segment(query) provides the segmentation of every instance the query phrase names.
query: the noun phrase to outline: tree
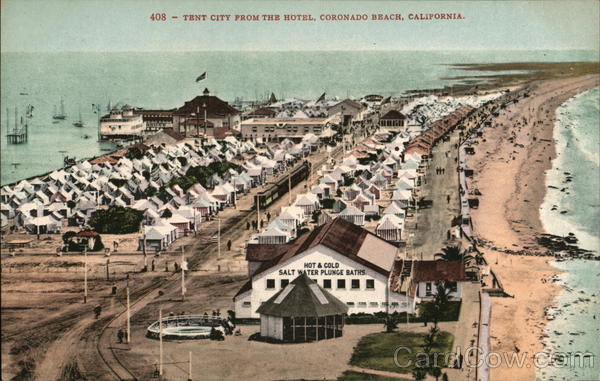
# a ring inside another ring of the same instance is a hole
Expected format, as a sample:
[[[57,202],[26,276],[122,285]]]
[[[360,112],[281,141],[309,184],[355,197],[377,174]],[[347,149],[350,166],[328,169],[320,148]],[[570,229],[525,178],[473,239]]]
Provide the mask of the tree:
[[[412,371],[412,375],[415,380],[416,381],[422,381],[426,379],[427,373],[425,369],[420,368],[416,368]]]
[[[99,209],[92,213],[89,223],[94,229],[97,232],[101,234],[125,234],[139,232],[141,222],[143,218],[143,212],[134,209],[117,206],[112,206],[107,209]]]
[[[439,329],[435,326],[430,328],[429,332],[425,335],[423,348],[426,353],[430,353],[434,346],[436,341],[437,335],[439,333]]]
[[[127,158],[131,160],[138,159],[142,159],[144,155],[144,153],[137,147],[133,147],[129,149],[125,156]]]
[[[388,314],[385,319],[385,323],[386,333],[392,333],[397,327],[397,321],[396,317]]]
[[[466,251],[461,252],[459,246],[448,246],[442,249],[442,253],[438,253],[434,255],[438,260],[448,262],[461,262],[466,264],[470,262],[474,259],[473,256],[467,254]]]

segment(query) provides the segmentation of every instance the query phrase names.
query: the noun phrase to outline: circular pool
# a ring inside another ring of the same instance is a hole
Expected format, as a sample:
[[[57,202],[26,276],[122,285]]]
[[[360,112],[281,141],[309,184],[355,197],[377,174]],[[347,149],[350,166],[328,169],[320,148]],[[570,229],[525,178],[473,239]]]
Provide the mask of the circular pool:
[[[213,328],[224,333],[224,327],[227,323],[227,320],[219,317],[211,317],[199,315],[198,316],[190,315],[183,315],[179,316],[170,316],[162,319],[162,339],[171,340],[206,339],[210,337],[210,333]],[[159,339],[160,325],[159,321],[156,321],[147,328],[146,336],[154,339]]]

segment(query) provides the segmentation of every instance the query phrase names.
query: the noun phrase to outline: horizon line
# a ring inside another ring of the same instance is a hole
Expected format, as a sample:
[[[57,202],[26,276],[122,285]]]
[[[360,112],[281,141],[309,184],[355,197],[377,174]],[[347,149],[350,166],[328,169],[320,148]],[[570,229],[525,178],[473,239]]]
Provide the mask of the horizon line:
[[[576,48],[521,48],[517,49],[511,48],[466,48],[415,49],[398,48],[382,49],[375,48],[371,49],[367,48],[363,49],[301,49],[279,50],[260,49],[220,50],[205,50],[201,49],[195,50],[45,50],[33,51],[11,50],[0,50],[0,53],[25,53],[29,54],[44,53],[139,53],[205,53],[209,52],[220,53],[237,53],[241,52],[245,53],[292,52],[396,52],[445,52],[464,51],[468,52],[495,51],[581,51],[596,52],[600,53],[600,48],[588,48],[578,47]]]

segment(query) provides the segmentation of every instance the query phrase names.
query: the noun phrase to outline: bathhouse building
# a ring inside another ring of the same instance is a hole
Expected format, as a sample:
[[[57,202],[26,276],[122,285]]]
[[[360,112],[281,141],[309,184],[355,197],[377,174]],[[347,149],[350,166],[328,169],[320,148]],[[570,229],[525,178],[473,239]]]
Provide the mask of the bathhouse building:
[[[258,318],[260,306],[286,287],[300,275],[304,274],[345,304],[348,308],[348,313],[400,312],[405,311],[414,312],[414,298],[399,292],[389,292],[388,281],[396,259],[397,250],[395,246],[360,227],[341,218],[337,218],[286,244],[272,245],[253,245],[251,252],[247,253],[250,280],[243,286],[234,298],[236,315],[241,318]]]

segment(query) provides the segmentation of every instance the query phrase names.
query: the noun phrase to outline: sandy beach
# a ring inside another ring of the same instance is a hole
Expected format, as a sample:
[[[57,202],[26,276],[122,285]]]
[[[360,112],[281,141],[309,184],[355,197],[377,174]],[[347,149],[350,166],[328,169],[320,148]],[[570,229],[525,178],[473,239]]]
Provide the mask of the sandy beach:
[[[530,84],[530,96],[503,109],[498,117],[492,119],[492,128],[486,128],[475,146],[476,154],[468,158],[468,167],[474,170],[474,176],[469,189],[477,189],[481,192],[479,208],[472,211],[474,234],[483,244],[481,248],[492,269],[498,276],[507,293],[515,298],[493,298],[491,335],[492,350],[501,354],[527,353],[525,363],[522,367],[508,367],[504,360],[499,367],[492,369],[491,378],[495,380],[535,380],[535,370],[532,360],[533,355],[543,349],[540,339],[545,322],[544,309],[552,304],[560,289],[551,279],[557,273],[550,265],[551,257],[539,256],[526,256],[507,254],[507,250],[540,253],[546,250],[537,244],[535,238],[537,234],[544,233],[540,219],[539,210],[545,195],[545,172],[550,169],[555,153],[553,130],[556,108],[572,96],[599,85],[599,75],[588,75],[583,77],[537,82]]]

